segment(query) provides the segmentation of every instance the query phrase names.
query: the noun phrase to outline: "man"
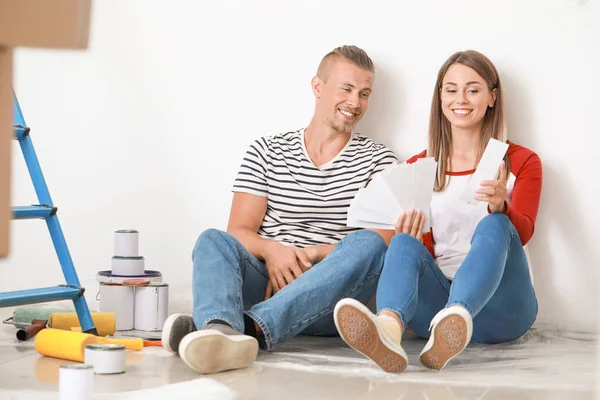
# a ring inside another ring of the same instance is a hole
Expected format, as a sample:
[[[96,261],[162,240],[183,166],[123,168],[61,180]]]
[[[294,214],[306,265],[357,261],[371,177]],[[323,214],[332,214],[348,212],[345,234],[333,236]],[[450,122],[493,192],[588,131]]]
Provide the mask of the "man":
[[[361,135],[353,133],[353,129],[366,112],[374,78],[374,66],[366,52],[354,46],[344,46],[335,49],[324,57],[312,82],[316,103],[314,115],[307,128],[256,140],[249,148],[236,179],[227,233],[212,229],[201,234],[193,251],[193,281],[194,303],[193,316],[178,314],[170,316],[163,329],[163,346],[168,350],[179,354],[188,366],[201,373],[212,373],[249,366],[255,361],[259,347],[269,350],[276,344],[301,333],[331,335],[336,333],[332,312],[336,302],[347,296],[366,303],[375,292],[386,249],[394,231],[357,230],[346,226],[347,210],[358,189],[364,187],[374,175],[398,160],[390,150]]]

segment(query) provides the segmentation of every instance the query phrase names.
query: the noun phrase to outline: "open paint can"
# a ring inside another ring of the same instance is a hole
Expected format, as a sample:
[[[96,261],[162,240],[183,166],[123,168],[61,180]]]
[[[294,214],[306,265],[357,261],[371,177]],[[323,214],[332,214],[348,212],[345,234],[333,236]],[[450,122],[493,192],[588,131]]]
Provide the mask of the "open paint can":
[[[95,374],[119,374],[125,372],[125,346],[121,344],[90,344],[85,347],[84,353],[85,363],[93,366]]]
[[[158,331],[162,330],[165,321],[168,315],[168,284],[160,282],[154,282],[147,286],[138,286],[135,290],[135,314],[134,329],[146,331]]]

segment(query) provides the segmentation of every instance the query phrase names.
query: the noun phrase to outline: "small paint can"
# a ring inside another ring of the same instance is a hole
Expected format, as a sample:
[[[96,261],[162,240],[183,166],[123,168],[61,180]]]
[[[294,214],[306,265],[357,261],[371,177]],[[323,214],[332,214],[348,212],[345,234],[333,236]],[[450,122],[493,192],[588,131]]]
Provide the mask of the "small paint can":
[[[121,344],[90,344],[85,347],[84,354],[85,363],[93,366],[95,374],[119,374],[125,372],[125,346]]]
[[[160,282],[154,282],[147,286],[137,286],[135,292],[135,316],[134,329],[146,331],[161,331],[168,316],[168,284]]]
[[[101,281],[99,288],[99,310],[102,312],[113,312],[115,315],[115,328],[117,331],[132,330],[134,326],[134,310],[135,288],[131,286],[119,285],[103,283]]]
[[[145,270],[145,260],[143,256],[129,257],[124,257],[114,256],[111,261],[112,271],[113,275],[130,276],[136,276],[143,275]]]
[[[139,256],[139,232],[135,230],[116,230],[114,236],[114,255],[121,257],[135,257]]]
[[[65,364],[60,366],[59,373],[59,400],[91,400],[92,398],[94,375],[94,368],[92,365],[84,364]]]

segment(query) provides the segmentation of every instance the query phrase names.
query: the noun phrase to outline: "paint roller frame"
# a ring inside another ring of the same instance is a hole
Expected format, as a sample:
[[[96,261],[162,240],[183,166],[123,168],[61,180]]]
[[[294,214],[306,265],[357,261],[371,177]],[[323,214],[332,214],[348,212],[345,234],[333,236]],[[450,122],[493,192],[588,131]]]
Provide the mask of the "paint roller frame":
[[[16,327],[18,329],[24,329],[31,325],[30,324],[17,322],[14,322],[14,317],[10,317],[2,321],[3,324],[12,325]]]

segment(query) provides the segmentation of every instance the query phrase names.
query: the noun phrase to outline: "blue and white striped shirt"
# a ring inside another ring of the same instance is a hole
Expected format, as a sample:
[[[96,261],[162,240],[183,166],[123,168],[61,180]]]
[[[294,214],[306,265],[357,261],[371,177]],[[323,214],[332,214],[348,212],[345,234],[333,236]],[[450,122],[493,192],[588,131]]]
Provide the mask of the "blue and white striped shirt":
[[[350,140],[340,153],[329,162],[319,167],[315,166],[308,155],[304,140],[304,128],[298,131],[285,133],[259,139],[252,144],[244,157],[233,187],[233,192],[243,192],[268,198],[267,210],[258,233],[261,237],[301,248],[311,245],[334,244],[351,232],[358,229],[346,226],[347,212],[351,201],[359,189],[365,187],[375,175],[390,165],[399,162],[391,150],[362,135],[353,133]]]

